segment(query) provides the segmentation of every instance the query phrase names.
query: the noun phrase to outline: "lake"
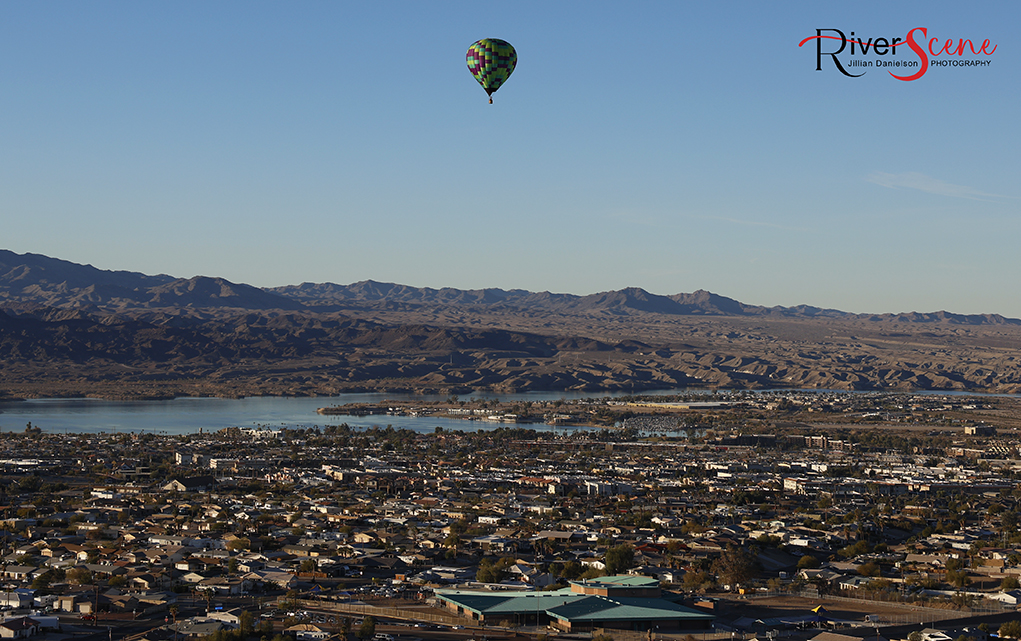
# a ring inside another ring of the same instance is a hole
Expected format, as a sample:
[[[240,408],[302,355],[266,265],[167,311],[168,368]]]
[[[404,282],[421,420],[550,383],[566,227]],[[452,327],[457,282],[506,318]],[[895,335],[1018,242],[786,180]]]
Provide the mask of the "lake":
[[[211,398],[181,398],[157,401],[113,401],[94,399],[40,399],[12,402],[0,402],[0,431],[23,431],[29,422],[47,432],[97,433],[102,432],[144,432],[176,434],[211,432],[227,427],[303,428],[345,423],[353,427],[391,426],[421,432],[432,432],[437,427],[459,430],[495,429],[512,425],[450,418],[397,416],[325,416],[315,413],[319,407],[352,403],[380,403],[387,400],[434,401],[447,399],[446,395],[418,395],[386,393],[366,393],[327,397],[252,397],[237,399]],[[533,392],[513,394],[498,394],[480,392],[459,398],[498,399],[502,401],[525,401],[570,400],[630,395],[624,392]],[[708,390],[685,389],[640,392],[643,395],[712,394]],[[922,391],[908,394],[959,396],[983,396],[979,394],[961,392]],[[591,429],[527,423],[528,428],[539,430]],[[803,393],[875,394],[878,392],[854,392],[830,390],[798,390]],[[747,393],[781,393],[785,390],[773,390]]]
[[[173,434],[212,432],[228,427],[303,428],[345,423],[354,427],[391,426],[421,432],[432,432],[437,427],[463,430],[494,429],[513,425],[448,418],[426,418],[403,416],[323,416],[315,412],[320,407],[350,403],[380,403],[387,400],[415,400],[428,401],[445,400],[449,396],[431,396],[371,393],[326,397],[252,397],[237,399],[211,398],[179,398],[171,400],[136,401],[112,401],[96,399],[37,399],[13,402],[0,402],[0,431],[23,431],[29,422],[49,433],[145,432]],[[610,394],[587,392],[531,392],[518,394],[472,394],[474,398],[497,398],[504,401],[535,401],[605,397]],[[541,430],[565,430],[563,426],[529,424],[524,426]],[[658,394],[683,393],[676,391],[663,391]]]

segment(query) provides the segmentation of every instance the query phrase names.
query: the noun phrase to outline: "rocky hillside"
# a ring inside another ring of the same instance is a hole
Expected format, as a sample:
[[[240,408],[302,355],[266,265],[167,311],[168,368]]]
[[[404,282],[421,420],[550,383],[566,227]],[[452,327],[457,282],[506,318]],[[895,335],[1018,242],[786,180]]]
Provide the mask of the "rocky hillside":
[[[212,277],[185,279],[97,269],[51,258],[0,251],[0,391],[9,396],[95,395],[133,398],[196,394],[329,394],[357,390],[412,390],[460,394],[483,388],[502,390],[642,390],[686,387],[884,389],[939,389],[1021,392],[1021,322],[994,315],[961,316],[945,312],[874,315],[857,315],[805,306],[793,308],[751,306],[705,291],[661,297],[636,288],[584,296],[495,289],[471,290],[417,288],[369,281],[349,285],[307,284],[265,290]]]

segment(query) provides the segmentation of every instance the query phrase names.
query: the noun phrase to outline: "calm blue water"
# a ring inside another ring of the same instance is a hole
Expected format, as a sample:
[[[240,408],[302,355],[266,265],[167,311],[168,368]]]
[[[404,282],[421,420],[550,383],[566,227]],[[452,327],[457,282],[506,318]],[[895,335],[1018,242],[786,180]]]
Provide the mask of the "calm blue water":
[[[164,401],[110,401],[94,399],[41,399],[13,402],[0,402],[0,431],[23,431],[29,422],[50,433],[146,432],[176,434],[211,432],[227,427],[303,428],[345,423],[354,427],[391,426],[430,433],[437,427],[463,430],[494,429],[508,424],[452,419],[387,416],[323,416],[316,413],[317,408],[348,403],[380,403],[386,400],[445,400],[447,396],[424,396],[389,394],[350,394],[345,396],[304,398],[254,397],[239,399],[205,398],[181,398]],[[607,395],[594,393],[549,392],[507,395],[477,393],[470,396],[504,400],[532,401],[593,398]],[[552,426],[536,424],[524,426],[540,430],[552,430]]]
[[[43,399],[13,402],[0,402],[0,431],[23,431],[29,422],[50,433],[71,432],[145,432],[179,434],[215,431],[227,427],[303,428],[345,423],[353,427],[391,426],[430,433],[437,427],[458,430],[494,429],[508,424],[452,419],[391,416],[323,416],[316,413],[317,408],[348,403],[380,403],[386,400],[445,400],[447,395],[424,396],[374,393],[308,398],[254,397],[239,399],[205,398],[181,398],[165,401],[111,401],[92,399]],[[479,393],[460,396],[460,398],[497,398],[504,401],[525,401],[566,400],[628,395],[626,393],[570,392],[535,392],[515,394]],[[710,394],[707,390],[684,389],[642,393],[643,395]],[[564,426],[525,425],[538,430],[564,430]],[[963,393],[928,391],[915,394],[967,395]],[[826,393],[830,390],[800,390],[804,392]]]

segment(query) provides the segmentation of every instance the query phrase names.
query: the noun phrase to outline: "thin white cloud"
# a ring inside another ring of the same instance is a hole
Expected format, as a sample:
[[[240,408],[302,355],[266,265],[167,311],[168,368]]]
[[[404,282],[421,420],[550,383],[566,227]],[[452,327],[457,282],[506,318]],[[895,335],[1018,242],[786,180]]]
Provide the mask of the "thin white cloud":
[[[880,172],[874,172],[865,179],[869,182],[890,188],[900,188],[913,189],[931,194],[976,200],[986,200],[1008,198],[1001,195],[982,192],[971,187],[948,183],[917,172],[910,172],[899,174],[895,174]]]

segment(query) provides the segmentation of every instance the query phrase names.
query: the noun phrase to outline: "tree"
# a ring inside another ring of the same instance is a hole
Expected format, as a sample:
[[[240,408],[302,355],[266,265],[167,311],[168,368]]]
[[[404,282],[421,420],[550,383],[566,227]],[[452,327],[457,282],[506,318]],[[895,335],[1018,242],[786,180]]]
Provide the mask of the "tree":
[[[246,550],[250,548],[251,544],[250,540],[246,538],[239,538],[228,541],[226,546],[229,551],[233,551]]]
[[[998,632],[1000,637],[1008,637],[1016,639],[1021,638],[1021,621],[1017,620],[1012,620],[1006,622],[1001,625]]]
[[[445,547],[452,548],[456,554],[457,547],[461,544],[461,540],[459,536],[455,533],[451,532],[445,539],[443,544]]]
[[[974,595],[963,592],[956,592],[951,598],[951,603],[961,609],[970,608],[975,598]]]
[[[864,540],[860,540],[855,543],[839,550],[838,554],[845,558],[852,558],[869,552],[869,546],[867,541]]]
[[[1021,587],[1021,583],[1016,576],[1011,575],[1004,578],[1001,582],[1000,589],[1004,591],[1012,590],[1017,589]]]
[[[821,565],[819,559],[814,556],[810,555],[803,555],[799,560],[797,566],[798,570],[805,569],[812,569],[817,568]]]
[[[634,562],[634,548],[629,544],[624,543],[609,548],[606,554],[605,560],[606,570],[609,575],[616,575],[633,566]]]
[[[242,638],[247,638],[255,629],[253,614],[247,610],[243,610],[240,615],[239,620],[239,631]]]
[[[1017,514],[1012,511],[1003,514],[1001,518],[1001,531],[1010,533],[1014,533],[1018,524]]]
[[[959,588],[963,588],[971,584],[971,580],[966,571],[962,570],[951,570],[947,572],[946,579],[949,584]]]
[[[257,631],[258,635],[264,640],[268,639],[273,636],[274,633],[273,622],[267,619],[263,619],[259,624]]]
[[[93,583],[93,576],[91,571],[86,568],[78,568],[76,567],[66,572],[65,578],[69,583],[77,585],[85,585]]]
[[[578,579],[584,571],[584,567],[578,561],[572,560],[564,564],[560,572],[560,577],[566,580]]]
[[[694,592],[703,590],[711,585],[711,579],[707,572],[698,570],[690,570],[683,575],[682,584],[685,590]]]
[[[48,588],[53,579],[53,573],[49,571],[39,575],[32,581],[31,588],[35,590],[42,590]]]
[[[360,627],[357,634],[358,638],[364,641],[372,638],[375,634],[376,623],[374,618],[370,616],[367,616]]]
[[[300,594],[297,590],[292,589],[287,592],[284,596],[284,602],[280,605],[284,605],[287,609],[293,609],[297,607],[297,600]]]
[[[513,565],[515,561],[512,557],[504,557],[494,563],[491,559],[485,558],[481,561],[479,569],[476,575],[476,580],[485,583],[499,583],[506,577],[507,569]]]
[[[867,577],[875,577],[880,575],[881,571],[880,566],[874,562],[868,562],[857,566],[857,571],[859,575]]]
[[[753,578],[758,574],[760,567],[757,558],[746,549],[731,545],[726,550],[713,565],[714,569],[721,583],[732,585],[745,583]]]
[[[499,583],[503,578],[503,573],[496,568],[489,559],[484,559],[479,568],[476,574],[476,580],[483,583]]]

